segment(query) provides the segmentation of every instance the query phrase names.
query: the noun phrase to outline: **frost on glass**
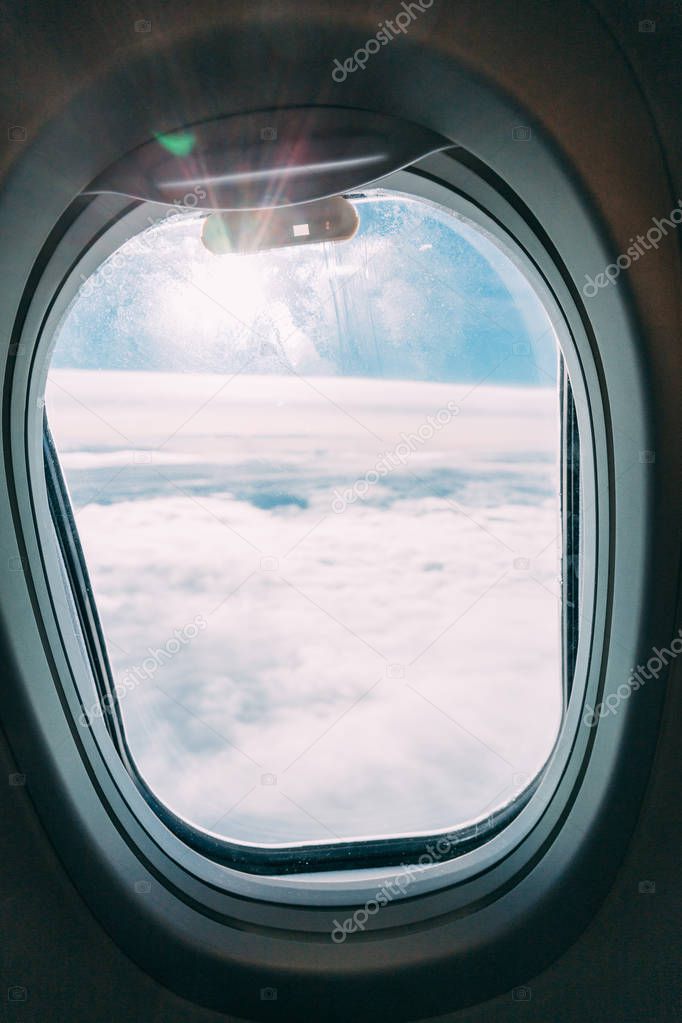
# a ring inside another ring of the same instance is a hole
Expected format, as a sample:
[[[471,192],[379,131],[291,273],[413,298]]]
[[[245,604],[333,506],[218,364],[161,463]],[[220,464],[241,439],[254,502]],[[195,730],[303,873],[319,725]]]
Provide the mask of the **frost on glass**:
[[[562,707],[560,628],[559,422],[556,338],[545,309],[511,258],[477,227],[431,204],[390,193],[357,198],[361,227],[353,240],[244,256],[213,256],[201,245],[201,217],[175,214],[123,245],[82,287],[58,329],[47,389],[48,417],[66,477],[104,631],[130,749],[147,783],[172,810],[202,828],[233,839],[261,843],[301,842],[434,832],[487,816],[522,790],[544,765],[557,737]]]

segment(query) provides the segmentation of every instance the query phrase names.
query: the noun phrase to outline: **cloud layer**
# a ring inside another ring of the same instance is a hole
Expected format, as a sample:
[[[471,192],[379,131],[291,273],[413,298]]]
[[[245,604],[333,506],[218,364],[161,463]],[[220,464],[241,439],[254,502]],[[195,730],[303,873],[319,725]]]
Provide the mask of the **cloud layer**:
[[[49,418],[67,478],[115,673],[120,678],[199,614],[208,626],[121,701],[130,747],[149,784],[173,810],[202,827],[233,838],[266,843],[435,831],[488,813],[518,792],[543,765],[557,737],[562,705],[558,569],[558,408],[552,389],[314,377],[180,374],[53,370],[47,396]],[[332,511],[333,489],[348,487],[450,401],[458,404],[459,414],[342,514]]]

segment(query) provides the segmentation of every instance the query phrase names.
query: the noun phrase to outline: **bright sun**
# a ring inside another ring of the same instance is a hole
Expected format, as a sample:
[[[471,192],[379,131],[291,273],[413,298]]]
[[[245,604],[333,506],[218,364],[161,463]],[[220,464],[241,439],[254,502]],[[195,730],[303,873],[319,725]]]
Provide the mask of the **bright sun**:
[[[257,257],[242,255],[215,256],[202,248],[192,247],[185,262],[174,266],[160,297],[162,307],[159,311],[164,323],[164,333],[168,339],[181,338],[185,344],[189,338],[195,353],[208,355],[218,347],[223,348],[228,337],[242,337],[238,347],[248,343],[248,333],[267,301],[264,269]]]

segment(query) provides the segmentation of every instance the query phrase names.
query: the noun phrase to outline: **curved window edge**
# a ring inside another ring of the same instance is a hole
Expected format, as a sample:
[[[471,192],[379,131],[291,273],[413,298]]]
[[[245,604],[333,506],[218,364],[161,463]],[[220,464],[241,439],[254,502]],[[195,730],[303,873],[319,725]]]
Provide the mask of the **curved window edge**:
[[[435,890],[485,871],[508,855],[541,818],[563,772],[563,764],[572,744],[579,715],[567,713],[556,747],[537,779],[521,796],[522,804],[504,808],[489,833],[481,835],[481,826],[475,821],[472,827],[479,835],[465,832],[466,850],[456,849],[455,856],[423,869],[409,895]],[[565,360],[574,362],[571,372],[580,377],[580,365],[555,294],[548,286],[537,260],[504,225],[504,218],[491,213],[484,202],[472,201],[471,187],[477,177],[450,156],[428,158],[410,171],[398,172],[378,184],[412,195],[431,198],[459,209],[463,203],[469,215],[511,239],[532,265],[539,286],[545,289],[545,308],[554,307],[560,318]],[[49,319],[51,324],[73,295],[77,270],[93,268],[110,252],[149,221],[151,208],[157,218],[167,215],[167,208],[101,200],[95,214],[101,225],[80,259],[71,260],[58,301],[53,301]],[[301,874],[299,888],[289,883],[278,890],[282,873],[263,879],[268,882],[265,888],[255,885],[260,896],[291,904],[329,902],[353,903],[375,889],[382,872],[368,867],[343,871],[343,877],[332,872],[322,885],[314,884],[314,874]],[[194,860],[196,875],[210,878],[226,890],[254,892],[253,879],[244,881],[243,872],[210,861],[204,854],[207,845],[200,841],[201,850],[191,849],[186,840],[168,844],[161,836],[168,835],[167,823],[154,813],[162,827],[151,829],[180,863],[187,863],[187,852],[200,854]],[[583,391],[575,402],[585,420],[583,428],[590,432],[586,398]],[[576,679],[587,665],[589,639],[586,635],[577,667]],[[594,566],[594,560],[587,557],[585,567],[588,578]],[[34,376],[33,385],[41,395],[44,382]],[[107,208],[110,212],[113,204],[116,214],[107,229]],[[99,744],[111,741],[111,735],[96,737]],[[49,323],[43,321],[43,336],[50,336]],[[584,480],[593,480],[589,464],[584,473]],[[382,873],[388,878],[395,876],[392,867]],[[208,837],[210,851],[215,852],[214,840]],[[455,181],[448,179],[448,171],[455,171]],[[585,618],[589,621],[590,607],[586,605]],[[488,189],[487,199],[496,193]],[[428,835],[431,842],[440,836]]]
[[[432,858],[434,845],[440,847],[436,862],[440,865],[474,852],[502,832],[525,808],[538,789],[554,756],[554,750],[523,790],[493,812],[451,828],[396,837],[264,845],[232,841],[209,832],[177,815],[157,796],[138,769],[128,744],[96,605],[67,490],[46,416],[43,420],[43,448],[50,509],[64,574],[69,581],[74,615],[78,618],[83,644],[108,735],[140,794],[165,826],[188,847],[218,865],[253,874],[277,877],[326,871],[355,871],[400,867]],[[560,444],[560,513],[563,526],[561,594],[563,704],[565,712],[574,677],[579,633],[578,593],[580,561],[578,551],[578,510],[580,493],[578,418],[563,349],[572,343],[566,330],[557,333],[561,343],[558,374],[561,417]],[[412,170],[394,174],[373,184],[372,188],[387,189],[414,199],[434,199],[432,189],[424,189],[424,179]],[[513,239],[481,211],[478,224],[516,264],[532,288],[527,257]],[[466,200],[441,182],[438,186],[437,205],[465,217]],[[548,293],[541,300],[556,329],[562,315],[557,301],[548,307]],[[136,224],[149,205],[135,203],[131,209]],[[85,280],[80,261],[72,270],[71,279]],[[555,745],[559,743],[565,725],[562,719]],[[99,237],[102,243],[109,237],[106,227]],[[147,213],[144,226],[155,219]],[[46,328],[46,346],[52,344]],[[132,237],[138,232],[134,229],[125,236]],[[169,213],[164,206],[161,220]],[[111,251],[121,244],[119,237]]]

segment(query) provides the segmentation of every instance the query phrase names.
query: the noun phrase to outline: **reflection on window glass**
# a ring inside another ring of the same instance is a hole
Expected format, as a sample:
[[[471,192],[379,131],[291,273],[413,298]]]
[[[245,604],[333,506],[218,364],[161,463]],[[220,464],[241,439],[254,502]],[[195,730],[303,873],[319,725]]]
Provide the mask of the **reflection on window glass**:
[[[214,256],[201,245],[202,217],[175,213],[126,243],[84,283],[58,329],[47,387],[48,418],[65,474],[103,628],[131,754],[147,783],[174,812],[202,828],[240,842],[283,843],[406,835],[447,829],[492,814],[523,790],[544,764],[559,734],[561,707],[558,347],[548,315],[521,271],[499,244],[463,218],[425,201],[377,191],[355,198],[361,225],[354,239],[247,255]]]

